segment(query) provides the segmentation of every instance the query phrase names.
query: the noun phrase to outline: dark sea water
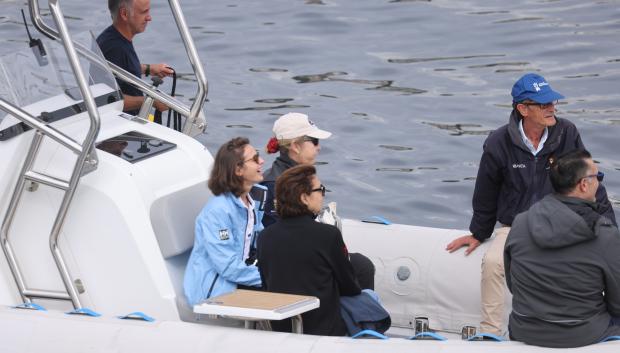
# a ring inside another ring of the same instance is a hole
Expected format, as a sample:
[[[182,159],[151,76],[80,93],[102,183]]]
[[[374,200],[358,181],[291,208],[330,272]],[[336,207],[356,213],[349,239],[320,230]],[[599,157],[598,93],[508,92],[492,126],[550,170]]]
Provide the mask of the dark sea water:
[[[205,109],[209,129],[200,139],[213,153],[220,144],[236,135],[248,136],[257,148],[263,148],[271,134],[272,123],[278,116],[294,110],[308,114],[318,126],[335,134],[321,145],[319,176],[330,191],[328,199],[338,201],[340,215],[356,218],[379,214],[395,222],[436,227],[467,229],[471,213],[471,198],[485,135],[507,122],[511,104],[510,90],[515,80],[526,72],[537,72],[545,76],[554,88],[568,97],[557,107],[558,115],[576,123],[584,142],[606,175],[604,183],[620,217],[620,1],[534,0],[497,1],[335,0],[292,0],[226,1],[182,0],[182,6],[209,80],[209,94]],[[182,75],[178,92],[190,98],[196,90],[191,71],[170,14],[167,1],[152,1],[153,22],[134,41],[142,62],[168,62]],[[110,23],[105,1],[60,1],[71,30],[76,33],[89,30],[97,34]],[[26,2],[0,0],[0,55],[28,47],[20,12]]]

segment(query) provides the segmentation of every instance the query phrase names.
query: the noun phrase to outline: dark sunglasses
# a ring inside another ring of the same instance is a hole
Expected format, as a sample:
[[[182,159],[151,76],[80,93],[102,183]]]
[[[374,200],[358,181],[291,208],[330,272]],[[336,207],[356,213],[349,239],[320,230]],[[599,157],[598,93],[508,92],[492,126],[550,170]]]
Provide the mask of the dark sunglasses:
[[[528,106],[537,106],[542,110],[547,109],[553,107],[558,104],[558,101],[551,101],[553,102],[545,103],[528,102],[524,102],[518,103]]]
[[[324,195],[325,197],[326,189],[326,188],[322,183],[319,188],[313,189],[312,188],[311,192],[318,192],[320,191],[323,197]]]
[[[596,177],[599,182],[602,182],[604,178],[604,173],[599,171],[597,174],[587,175],[584,177],[583,178],[583,179],[587,178]]]
[[[243,161],[243,163],[250,162],[248,161],[253,161],[258,164],[259,164],[260,156],[259,151],[256,151],[256,154],[250,158],[246,160]]]
[[[303,139],[303,141],[307,141],[311,142],[314,146],[318,146],[319,144],[319,139],[317,138],[312,137],[308,136],[304,136]]]

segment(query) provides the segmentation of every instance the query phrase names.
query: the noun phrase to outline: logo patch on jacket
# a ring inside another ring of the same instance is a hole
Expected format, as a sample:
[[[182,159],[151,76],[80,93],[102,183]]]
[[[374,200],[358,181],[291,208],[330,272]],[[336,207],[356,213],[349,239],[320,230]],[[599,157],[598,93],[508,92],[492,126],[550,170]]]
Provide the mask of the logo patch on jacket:
[[[515,169],[521,169],[526,168],[526,165],[522,163],[523,164],[514,164],[511,166]]]
[[[220,240],[228,240],[229,238],[229,234],[228,229],[221,229],[220,231],[219,229],[219,234]]]

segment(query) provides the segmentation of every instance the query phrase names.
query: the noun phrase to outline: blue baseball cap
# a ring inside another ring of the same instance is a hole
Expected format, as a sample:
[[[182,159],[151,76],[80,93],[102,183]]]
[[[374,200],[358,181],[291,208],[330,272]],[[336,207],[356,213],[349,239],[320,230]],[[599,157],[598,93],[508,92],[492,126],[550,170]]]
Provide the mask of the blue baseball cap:
[[[531,100],[538,103],[548,103],[565,98],[563,95],[553,90],[544,77],[533,73],[528,73],[521,77],[513,86],[511,94],[513,98],[513,103],[521,102],[525,100]]]

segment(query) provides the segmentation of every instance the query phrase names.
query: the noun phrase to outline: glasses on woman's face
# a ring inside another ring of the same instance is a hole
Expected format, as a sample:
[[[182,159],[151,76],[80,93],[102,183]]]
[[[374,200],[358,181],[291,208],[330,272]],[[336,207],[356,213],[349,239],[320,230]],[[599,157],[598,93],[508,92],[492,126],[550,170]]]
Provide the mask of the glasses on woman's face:
[[[313,189],[312,188],[311,192],[321,192],[322,196],[325,196],[326,190],[326,188],[322,183],[319,188]]]
[[[256,154],[250,158],[244,161],[243,163],[250,162],[248,161],[253,161],[259,165],[260,157],[259,151],[256,151]]]
[[[599,171],[597,174],[587,175],[582,178],[584,179],[589,178],[596,177],[596,179],[600,182],[602,182],[604,178],[604,173]]]
[[[312,137],[308,136],[304,136],[303,139],[303,141],[307,141],[311,142],[314,146],[318,146],[319,144],[319,139],[317,138]]]

